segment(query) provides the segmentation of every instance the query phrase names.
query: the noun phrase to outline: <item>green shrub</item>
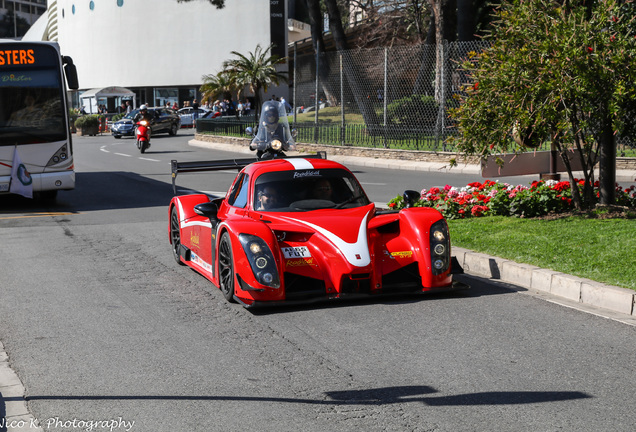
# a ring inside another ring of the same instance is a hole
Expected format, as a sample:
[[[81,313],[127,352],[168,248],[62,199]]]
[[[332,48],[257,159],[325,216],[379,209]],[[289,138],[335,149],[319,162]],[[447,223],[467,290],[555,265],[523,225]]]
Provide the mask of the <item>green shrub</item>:
[[[79,116],[75,122],[75,127],[79,129],[92,127],[99,126],[102,116],[95,114]]]
[[[394,101],[387,106],[387,113],[392,122],[407,125],[421,125],[435,121],[438,114],[439,106],[434,97],[420,94],[418,94],[399,99]]]

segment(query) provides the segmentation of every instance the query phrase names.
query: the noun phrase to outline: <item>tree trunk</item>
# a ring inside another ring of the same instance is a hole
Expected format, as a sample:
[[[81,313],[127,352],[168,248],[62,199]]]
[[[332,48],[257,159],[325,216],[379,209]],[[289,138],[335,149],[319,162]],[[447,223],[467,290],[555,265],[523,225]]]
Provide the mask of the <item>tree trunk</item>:
[[[602,131],[599,144],[600,148],[599,174],[599,182],[600,204],[607,205],[611,205],[615,204],[616,162],[616,148],[611,118],[607,112],[605,107],[602,120]]]
[[[443,100],[442,76],[443,74],[444,62],[443,37],[444,21],[442,7],[443,0],[428,0],[435,18],[435,33],[436,55],[435,91],[435,101],[441,104]]]
[[[360,81],[362,75],[358,70],[356,62],[351,56],[348,50],[348,46],[342,23],[340,12],[337,6],[336,0],[324,0],[328,10],[330,29],[334,38],[337,51],[342,53],[345,66],[343,70],[346,75],[347,79],[352,91],[354,98],[366,124],[372,134],[374,127],[379,125],[379,121],[372,104],[371,100],[363,96],[367,93]],[[314,0],[306,0],[309,2]]]
[[[475,29],[473,7],[473,0],[457,0],[457,28],[458,42],[472,41],[474,38]]]

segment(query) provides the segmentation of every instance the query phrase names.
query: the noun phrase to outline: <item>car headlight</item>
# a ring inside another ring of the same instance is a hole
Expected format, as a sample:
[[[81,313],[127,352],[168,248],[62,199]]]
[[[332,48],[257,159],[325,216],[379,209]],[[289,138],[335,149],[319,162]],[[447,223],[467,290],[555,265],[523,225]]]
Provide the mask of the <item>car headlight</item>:
[[[279,140],[272,140],[271,144],[271,148],[275,151],[279,151],[282,147],[282,142]]]
[[[438,275],[443,273],[448,270],[450,263],[450,244],[447,224],[445,220],[441,219],[431,226],[430,235],[430,245],[432,269],[433,275]]]
[[[249,262],[253,273],[257,281],[263,285],[275,288],[280,288],[280,281],[276,262],[270,249],[263,239],[253,235],[247,234],[239,234],[239,238]]]

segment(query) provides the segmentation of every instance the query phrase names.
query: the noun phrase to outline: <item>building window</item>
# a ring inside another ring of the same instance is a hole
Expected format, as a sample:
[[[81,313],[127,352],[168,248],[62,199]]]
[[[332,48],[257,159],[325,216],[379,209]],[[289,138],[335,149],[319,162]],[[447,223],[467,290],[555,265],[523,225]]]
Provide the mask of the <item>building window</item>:
[[[94,1],[91,0],[89,4],[89,8],[92,12],[93,11],[95,6]]]

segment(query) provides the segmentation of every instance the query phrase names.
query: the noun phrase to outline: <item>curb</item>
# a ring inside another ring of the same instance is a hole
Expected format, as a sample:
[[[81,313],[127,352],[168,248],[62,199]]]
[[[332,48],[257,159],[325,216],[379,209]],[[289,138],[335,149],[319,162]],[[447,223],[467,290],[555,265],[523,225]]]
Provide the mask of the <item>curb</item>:
[[[458,162],[457,166],[451,168],[447,162],[432,162],[404,159],[393,159],[377,158],[328,153],[328,158],[345,165],[350,164],[359,166],[390,169],[396,169],[427,172],[435,172],[455,174],[469,174],[481,176],[481,165],[473,163],[466,163]],[[249,150],[247,139],[234,139],[229,142],[204,141],[195,138],[189,141],[189,145],[199,147],[231,152],[236,152],[248,154],[255,156],[255,152]],[[616,170],[616,182],[636,182],[636,170]],[[291,151],[286,153],[291,156],[299,155],[299,152]],[[594,174],[598,179],[598,169]]]
[[[522,264],[462,248],[454,247],[453,253],[467,274],[485,277],[510,283],[529,290],[549,294],[571,302],[615,312],[636,318],[636,291],[606,284],[526,264]]]
[[[14,370],[10,367],[8,356],[4,350],[4,346],[0,341],[0,412],[4,411],[5,429],[2,430],[20,431],[43,432],[37,420],[29,411],[26,401],[25,396],[26,391],[21,381]]]

